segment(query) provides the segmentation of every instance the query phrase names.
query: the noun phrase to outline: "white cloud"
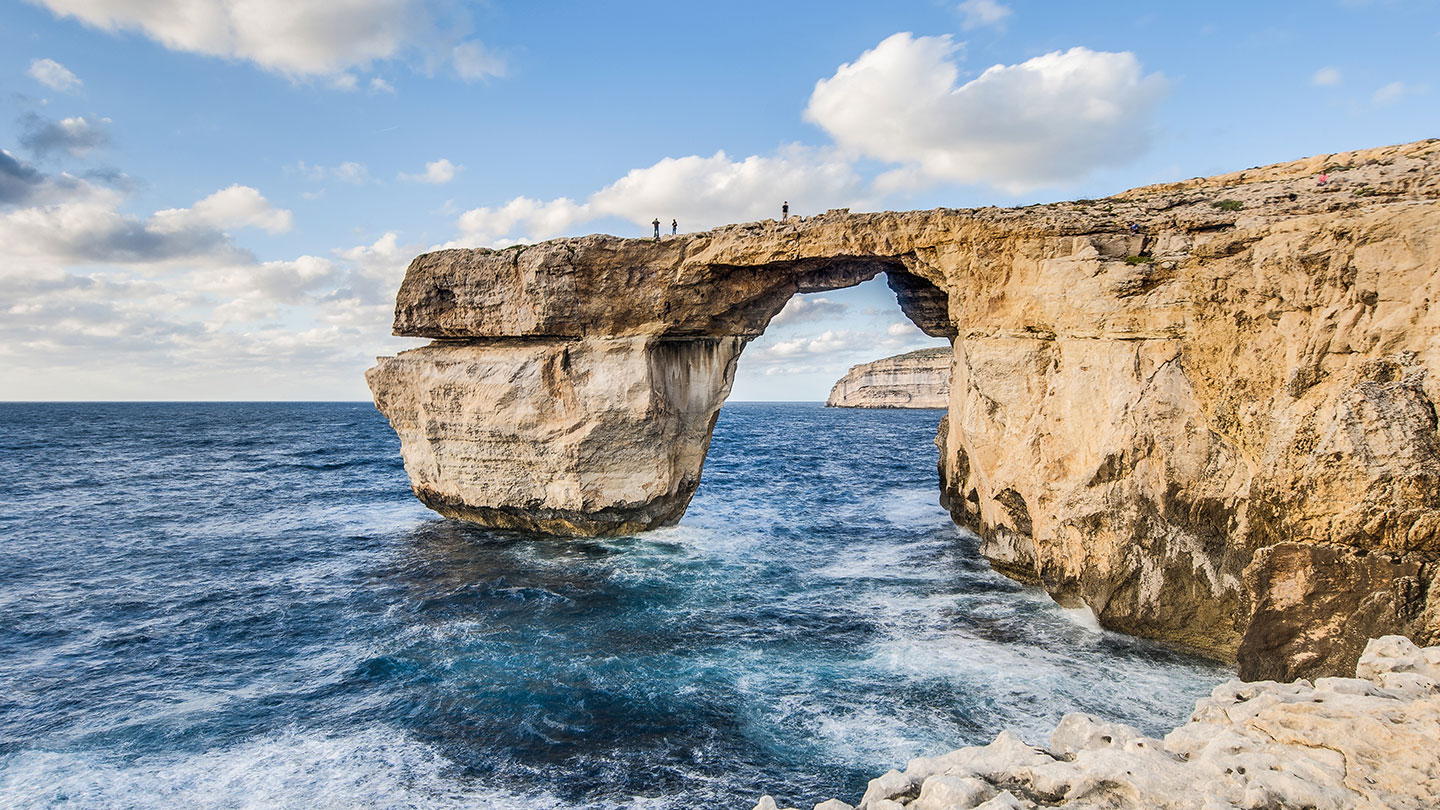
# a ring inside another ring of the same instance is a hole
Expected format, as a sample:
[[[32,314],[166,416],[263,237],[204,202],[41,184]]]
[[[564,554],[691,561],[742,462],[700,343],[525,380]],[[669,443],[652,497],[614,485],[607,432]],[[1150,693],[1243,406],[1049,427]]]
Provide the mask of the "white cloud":
[[[969,30],[983,26],[1000,25],[1012,14],[1012,10],[996,0],[966,0],[957,6],[963,17],[962,29]]]
[[[1338,68],[1329,66],[1321,68],[1314,73],[1311,80],[1312,84],[1316,86],[1334,86],[1339,84],[1342,80],[1342,75]]]
[[[444,158],[425,163],[425,172],[416,174],[400,173],[398,176],[401,180],[439,185],[450,182],[463,167],[457,165]]]
[[[1428,86],[1423,84],[1410,84],[1397,81],[1388,84],[1376,90],[1372,96],[1372,102],[1376,105],[1384,105],[1397,102],[1408,96],[1422,95],[1428,92]]]
[[[823,297],[804,295],[798,295],[791,298],[783,309],[770,322],[770,326],[778,326],[816,321],[841,317],[849,310],[849,305]]]
[[[143,219],[120,212],[125,196],[121,192],[80,182],[66,188],[66,196],[62,201],[23,207],[0,214],[0,258],[8,259],[8,268],[27,272],[36,268],[101,264],[164,268],[184,263],[190,266],[213,266],[252,263],[253,255],[235,245],[227,228],[258,227],[275,234],[292,228],[291,212],[273,207],[256,189],[236,185],[214,193],[187,208],[165,209]]]
[[[223,0],[32,0],[60,16],[73,17],[88,25],[107,31],[136,31],[174,50],[253,62],[264,69],[299,77],[335,74],[398,56],[403,49],[439,34],[427,5],[417,0],[246,0],[239,2]]]
[[[913,322],[907,321],[893,323],[886,328],[887,335],[894,337],[912,337],[924,334]]]
[[[853,62],[841,66],[832,77],[818,81],[804,115],[823,128],[843,147],[860,155],[902,165],[902,170],[888,177],[882,188],[940,180],[990,184],[1015,192],[1079,178],[1093,168],[1128,163],[1149,146],[1151,112],[1163,93],[1164,80],[1156,74],[1145,76],[1134,54],[1098,52],[1080,48],[1046,54],[1017,65],[995,65],[967,84],[957,85],[958,69],[952,58],[956,46],[949,37],[915,37],[905,32],[891,36]]]
[[[484,80],[494,77],[504,77],[508,71],[507,65],[503,57],[486,48],[484,44],[475,39],[458,45],[453,49],[452,56],[455,71],[459,77],[468,81]]]
[[[25,187],[46,186],[46,202],[26,205],[29,196],[10,200],[21,205],[0,214],[0,366],[6,367],[7,395],[22,398],[219,398],[364,396],[360,371],[393,341],[387,337],[394,293],[409,256],[417,250],[388,233],[370,244],[337,250],[331,254],[261,262],[234,241],[227,229],[253,226],[276,232],[290,227],[290,213],[274,209],[257,190],[235,184],[184,208],[171,208],[144,218],[123,214],[124,193],[78,180],[62,185],[11,158]]]
[[[396,91],[392,84],[379,77],[373,77],[370,81],[369,86],[371,93],[381,93],[394,94]]]
[[[939,345],[944,345],[943,341],[926,336],[917,329],[898,334],[891,328],[884,334],[866,329],[829,329],[816,333],[792,337],[772,337],[773,332],[760,337],[745,350],[744,367],[748,369],[793,368],[796,360],[821,364],[811,370],[833,368],[841,372],[853,362],[871,360],[916,349]]]
[[[257,189],[237,184],[216,192],[197,202],[190,208],[158,211],[152,218],[153,227],[162,232],[172,232],[201,225],[222,228],[254,226],[271,233],[282,233],[292,229],[293,221],[291,211],[275,208]]]
[[[57,91],[68,92],[80,89],[83,83],[76,75],[59,62],[48,58],[41,58],[32,60],[27,71],[28,76],[45,86]]]
[[[770,156],[752,156],[733,161],[722,151],[708,157],[694,155],[678,158],[666,158],[649,167],[634,170],[580,202],[567,198],[542,201],[520,196],[501,206],[472,209],[459,216],[460,237],[448,246],[501,245],[521,239],[545,239],[566,233],[578,225],[607,217],[623,218],[646,230],[653,219],[678,220],[682,229],[696,230],[736,221],[778,218],[781,201],[789,200],[792,213],[820,211],[851,201],[863,193],[862,183],[849,162],[833,151],[791,145]]]

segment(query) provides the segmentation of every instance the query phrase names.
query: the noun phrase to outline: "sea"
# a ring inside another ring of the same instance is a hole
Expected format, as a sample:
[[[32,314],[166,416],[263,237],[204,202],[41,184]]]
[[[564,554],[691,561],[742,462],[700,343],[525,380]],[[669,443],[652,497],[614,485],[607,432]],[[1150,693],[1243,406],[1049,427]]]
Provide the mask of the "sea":
[[[568,539],[483,529],[432,514],[410,495],[395,435],[370,403],[0,404],[0,808],[751,808],[763,793],[800,808],[833,796],[855,803],[870,779],[915,757],[988,742],[1004,728],[1040,744],[1065,712],[1086,711],[1160,735],[1230,673],[1216,664],[1149,642],[1097,629],[1092,619],[991,571],[969,535],[937,505],[935,411],[855,411],[800,404],[729,403],[721,411],[700,489],[679,525],[626,538]]]

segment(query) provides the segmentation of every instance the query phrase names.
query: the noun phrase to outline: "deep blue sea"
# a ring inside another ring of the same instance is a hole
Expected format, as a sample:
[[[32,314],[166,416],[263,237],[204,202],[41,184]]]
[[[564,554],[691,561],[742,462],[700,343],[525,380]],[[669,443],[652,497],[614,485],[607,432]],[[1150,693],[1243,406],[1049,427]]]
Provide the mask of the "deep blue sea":
[[[700,489],[681,525],[632,538],[581,541],[489,531],[436,517],[410,496],[394,433],[369,403],[247,404],[0,404],[0,808],[749,808],[764,791],[802,807],[834,795],[854,802],[869,779],[909,758],[987,741],[1005,727],[1039,742],[1064,712],[1085,709],[1157,733],[1181,721],[1226,671],[1153,644],[1087,628],[1038,592],[994,574],[936,502],[935,411],[846,411],[807,405],[729,404],[722,411]]]

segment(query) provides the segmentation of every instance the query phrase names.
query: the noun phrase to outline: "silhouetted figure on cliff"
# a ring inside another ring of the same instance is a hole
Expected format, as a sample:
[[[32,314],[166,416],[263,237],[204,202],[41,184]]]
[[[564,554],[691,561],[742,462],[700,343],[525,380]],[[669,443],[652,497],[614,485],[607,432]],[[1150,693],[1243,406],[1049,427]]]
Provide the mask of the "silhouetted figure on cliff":
[[[657,217],[653,222],[654,234],[654,239],[659,242],[660,236],[660,222]]]
[[[678,221],[672,218],[671,228],[672,226],[672,235],[676,235],[678,232]]]
[[[788,201],[784,201],[782,204],[782,222],[788,220],[788,216],[789,208]]]

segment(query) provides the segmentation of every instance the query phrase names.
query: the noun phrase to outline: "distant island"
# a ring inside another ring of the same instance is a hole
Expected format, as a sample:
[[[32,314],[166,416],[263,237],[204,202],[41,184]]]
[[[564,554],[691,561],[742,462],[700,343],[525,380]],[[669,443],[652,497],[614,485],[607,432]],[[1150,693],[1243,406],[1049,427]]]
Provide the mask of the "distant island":
[[[915,351],[853,366],[833,387],[825,403],[826,407],[849,408],[878,408],[943,409],[948,407],[951,367],[953,352],[950,348],[940,347]]]

